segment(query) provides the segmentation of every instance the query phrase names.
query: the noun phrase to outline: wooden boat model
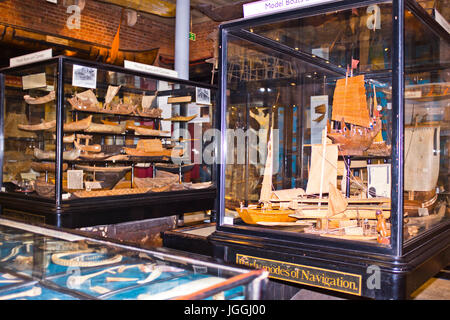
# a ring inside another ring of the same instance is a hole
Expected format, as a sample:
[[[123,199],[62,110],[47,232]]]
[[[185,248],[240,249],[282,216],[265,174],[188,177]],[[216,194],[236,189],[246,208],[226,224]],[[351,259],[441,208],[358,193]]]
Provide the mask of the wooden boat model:
[[[153,108],[143,109],[141,110],[137,108],[134,113],[142,117],[155,118],[160,118],[162,114],[162,109],[158,108]]]
[[[111,114],[120,115],[127,115],[134,114],[136,109],[137,109],[137,105],[134,105],[129,103],[127,104],[120,100],[119,103],[110,105],[109,108],[105,108],[99,109],[100,111],[99,112]]]
[[[178,184],[178,178],[179,177],[176,176],[172,177],[166,177],[144,178],[139,178],[135,177],[134,180],[135,185],[139,188],[160,188],[174,184]]]
[[[404,210],[411,216],[418,216],[421,209],[426,209],[429,214],[436,204],[437,199],[436,188],[439,179],[440,159],[440,153],[436,150],[440,150],[440,126],[431,124],[420,124],[422,125],[407,126],[405,129],[405,153],[404,176]]]
[[[99,153],[101,150],[101,145],[97,144],[89,145],[88,143],[84,144],[80,144],[78,141],[74,141],[74,144],[76,148],[81,150],[84,153],[90,152]]]
[[[75,167],[75,168],[80,169],[85,171],[94,172],[121,172],[125,171],[126,172],[132,169],[132,167],[130,166],[118,166],[104,167],[90,166],[84,165],[80,165],[76,164]]]
[[[276,210],[256,208],[256,205],[254,208],[250,207],[246,207],[236,208],[236,210],[243,221],[248,224],[258,224],[258,222],[294,222],[298,220],[290,215],[295,214],[295,210]]]
[[[64,135],[63,138],[63,143],[73,143],[75,140],[75,134],[70,134],[72,135]],[[53,139],[57,140],[56,139],[56,135],[54,134],[53,134]]]
[[[95,112],[99,112],[98,104],[99,104],[94,92],[90,89],[85,91],[84,92],[75,94],[72,98],[67,99],[70,104],[71,105],[73,110],[82,111]]]
[[[42,97],[32,97],[29,95],[24,95],[24,99],[26,103],[34,105],[38,104],[42,104],[55,100],[55,91],[53,90],[48,94]]]
[[[82,131],[86,129],[91,125],[92,121],[92,115],[89,116],[81,120],[76,121],[67,123],[64,123],[63,130],[64,128],[64,132],[69,132]]]
[[[137,135],[141,135],[156,136],[160,136],[170,134],[170,131],[166,131],[151,129],[146,128],[142,127],[135,127],[134,130]]]
[[[77,191],[72,193],[73,196],[77,198],[87,198],[96,197],[115,196],[128,195],[143,194],[151,191],[151,189],[149,188],[130,188],[124,189],[126,188],[122,189],[103,190],[93,191]]]
[[[55,160],[56,156],[56,152],[54,151],[44,151],[38,148],[34,148],[34,155],[37,159],[42,160]],[[74,149],[67,151],[63,152],[63,160],[70,161],[76,160],[80,155],[81,151],[80,149],[74,148]]]
[[[341,124],[339,129],[333,129],[329,124],[327,127],[328,131],[327,135],[334,143],[339,145],[342,155],[362,155],[371,145],[381,128],[381,121],[378,119],[370,118],[367,104],[364,81],[364,75],[363,75],[337,80],[333,98],[332,116],[331,120]],[[347,123],[351,125],[349,129]]]
[[[182,149],[178,152],[168,149],[163,148],[161,140],[157,139],[142,139],[139,140],[135,149],[133,148],[124,147],[123,149],[127,155],[133,156],[150,157],[166,156],[171,157],[173,153],[175,156],[182,156]]]
[[[157,118],[161,117],[162,111],[162,109],[156,108],[152,108],[152,105],[154,101],[157,96],[158,91],[156,91],[153,96],[147,96],[143,95],[142,98],[141,104],[141,108],[137,107],[134,112],[136,114],[140,116],[145,117]]]
[[[20,130],[29,131],[37,131],[50,130],[56,127],[56,120],[51,120],[53,121],[44,122],[40,122],[42,123],[32,125],[18,124],[17,126]]]
[[[55,162],[32,162],[31,165],[31,167],[34,171],[39,172],[55,172]],[[68,169],[68,165],[67,163],[63,163],[63,171],[65,171]]]
[[[188,122],[192,120],[198,116],[196,115],[188,116],[184,116],[174,115],[174,116],[170,118],[164,119],[162,119],[166,121],[183,122]]]
[[[117,125],[110,125],[94,123],[90,123],[88,127],[84,129],[85,132],[92,133],[101,133],[118,134],[122,134],[124,133],[126,129],[126,125],[125,123]]]
[[[36,180],[34,186],[35,186],[35,190],[38,195],[42,197],[48,198],[52,198],[55,197],[55,185],[40,178]]]
[[[245,223],[252,224],[256,224],[259,222],[293,222],[297,220],[289,215],[295,214],[295,210],[285,209],[280,209],[274,210],[270,208],[270,195],[272,188],[273,155],[273,131],[271,127],[269,138],[267,156],[263,179],[263,184],[260,195],[260,208],[256,205],[250,205],[247,207],[240,206],[236,210],[240,217]]]

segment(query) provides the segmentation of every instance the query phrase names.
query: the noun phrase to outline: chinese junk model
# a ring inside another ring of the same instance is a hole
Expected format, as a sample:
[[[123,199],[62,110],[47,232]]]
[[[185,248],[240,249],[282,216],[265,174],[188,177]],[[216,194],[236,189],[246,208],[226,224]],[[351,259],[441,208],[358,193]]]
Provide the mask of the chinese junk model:
[[[337,80],[336,87],[333,99],[332,120],[336,122],[340,122],[340,129],[333,129],[328,125],[328,136],[334,143],[338,144],[342,155],[363,155],[364,151],[368,150],[381,129],[381,120],[374,118],[370,118],[365,91],[364,80],[364,75],[354,76]],[[347,123],[351,125],[349,129]]]

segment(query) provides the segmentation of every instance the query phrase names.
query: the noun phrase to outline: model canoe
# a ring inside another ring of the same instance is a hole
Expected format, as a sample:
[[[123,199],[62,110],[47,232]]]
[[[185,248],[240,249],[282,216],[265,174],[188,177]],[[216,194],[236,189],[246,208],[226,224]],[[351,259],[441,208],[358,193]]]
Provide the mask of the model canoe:
[[[88,128],[90,125],[92,121],[92,115],[89,116],[81,120],[67,123],[64,124],[64,131],[67,132],[82,131]]]
[[[37,131],[48,130],[52,129],[56,127],[56,120],[52,120],[54,121],[42,122],[38,124],[32,125],[19,124],[17,125],[20,130],[31,131]]]
[[[24,98],[25,102],[29,104],[35,105],[38,104],[42,104],[55,100],[55,91],[51,91],[50,93],[42,97],[32,97],[29,95],[25,95]]]

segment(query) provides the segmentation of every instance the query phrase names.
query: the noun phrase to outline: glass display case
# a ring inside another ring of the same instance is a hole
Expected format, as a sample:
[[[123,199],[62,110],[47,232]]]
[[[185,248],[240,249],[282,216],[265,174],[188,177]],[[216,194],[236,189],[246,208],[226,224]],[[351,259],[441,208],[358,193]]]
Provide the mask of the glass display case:
[[[449,263],[450,223],[449,219],[450,73],[450,36],[447,30],[414,1],[336,1],[315,5],[304,4],[295,9],[243,19],[221,25],[220,94],[220,115],[223,148],[219,161],[219,219],[216,232],[210,236],[216,255],[239,264],[267,267],[272,278],[373,298],[406,298],[423,282]]]
[[[213,110],[215,106],[216,91],[214,87],[167,76],[136,71],[136,67],[124,68],[59,56],[48,60],[1,70],[1,116],[2,121],[1,140],[2,182],[0,196],[2,215],[66,227],[81,227],[146,219],[213,208],[216,192],[212,162],[206,162],[197,155],[203,148],[202,132],[214,127]],[[96,205],[99,200],[103,206]]]
[[[125,245],[110,244],[63,231],[19,223],[5,219],[0,219],[0,300],[174,300],[259,300],[267,280],[267,272],[218,264],[211,258],[207,259],[198,255],[183,256],[174,251],[136,250]]]

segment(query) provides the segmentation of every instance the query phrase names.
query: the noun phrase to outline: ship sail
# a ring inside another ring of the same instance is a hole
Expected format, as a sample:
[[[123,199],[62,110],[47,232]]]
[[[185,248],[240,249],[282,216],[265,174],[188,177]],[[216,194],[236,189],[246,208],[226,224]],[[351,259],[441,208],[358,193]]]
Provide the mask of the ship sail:
[[[337,80],[333,98],[332,115],[332,120],[341,122],[340,121],[344,120],[344,122],[368,128],[370,127],[371,121],[367,105],[366,95],[364,83],[364,75],[358,75],[360,76],[348,77]]]
[[[312,145],[311,156],[311,164],[308,177],[308,181],[306,191],[307,195],[323,193],[328,193],[330,184],[336,187],[337,181],[337,173],[338,151],[338,146],[335,144],[326,144],[325,149],[325,157],[323,159],[324,150],[323,145],[318,144],[316,145]],[[321,175],[323,179],[321,182]],[[326,160],[322,161],[322,159]]]
[[[267,155],[264,173],[262,186],[260,194],[260,203],[267,204],[270,200],[271,195],[272,191],[272,185],[273,163],[273,130],[271,127],[269,137]]]

